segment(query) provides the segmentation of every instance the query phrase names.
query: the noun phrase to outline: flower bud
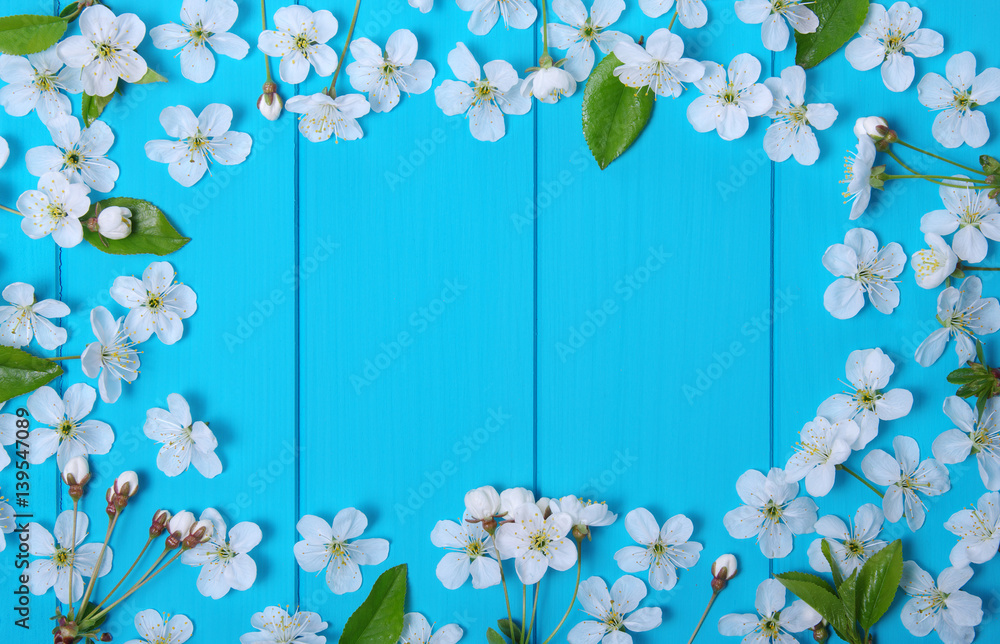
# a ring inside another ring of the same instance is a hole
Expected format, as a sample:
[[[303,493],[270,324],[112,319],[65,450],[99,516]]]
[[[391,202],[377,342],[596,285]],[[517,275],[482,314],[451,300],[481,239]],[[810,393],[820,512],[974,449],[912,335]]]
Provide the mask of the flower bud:
[[[267,120],[274,121],[278,119],[282,111],[283,105],[283,101],[277,93],[277,87],[275,83],[271,82],[266,82],[263,87],[263,94],[258,98],[257,107],[260,112]]]
[[[193,514],[189,511],[182,511],[172,516],[167,523],[167,530],[169,534],[167,545],[171,548],[175,548],[180,545],[181,541],[187,537],[191,531],[192,527],[196,524],[196,520]]]
[[[211,540],[214,532],[214,526],[210,521],[202,519],[196,522],[192,527],[188,535],[183,540],[183,545],[186,550],[194,547],[201,543],[205,543]]]
[[[492,486],[485,486],[468,491],[465,496],[465,500],[466,512],[471,520],[478,521],[489,520],[500,513],[500,496]]]
[[[499,514],[504,515],[509,515],[514,509],[523,505],[536,503],[533,493],[525,488],[520,487],[504,490],[500,495],[500,505]]]
[[[83,487],[90,479],[89,463],[86,457],[78,456],[69,460],[62,472],[62,478],[64,483],[72,487]]]
[[[720,591],[725,588],[729,580],[737,574],[738,566],[735,556],[731,554],[724,554],[718,558],[713,562],[711,570],[713,575],[712,586],[713,590]]]
[[[888,123],[884,118],[876,116],[862,117],[857,119],[854,128],[854,133],[859,139],[867,136],[877,141],[882,139],[885,133],[880,131],[880,127],[884,127],[888,131]]]
[[[110,206],[101,210],[97,218],[97,232],[108,239],[115,240],[123,239],[129,236],[132,230],[132,214],[130,210],[124,207]]]
[[[543,518],[547,518],[551,515],[550,502],[552,500],[548,497],[540,497],[536,502],[536,504],[542,514]]]
[[[137,474],[133,471],[126,471],[119,475],[114,484],[115,493],[120,497],[130,498],[135,495],[138,490],[139,483]]]
[[[818,623],[812,627],[813,639],[821,644],[823,644],[829,640],[830,636],[830,631],[827,625],[828,623],[824,618]]]
[[[155,512],[149,531],[150,537],[157,537],[165,530],[172,517],[169,511],[161,509]]]

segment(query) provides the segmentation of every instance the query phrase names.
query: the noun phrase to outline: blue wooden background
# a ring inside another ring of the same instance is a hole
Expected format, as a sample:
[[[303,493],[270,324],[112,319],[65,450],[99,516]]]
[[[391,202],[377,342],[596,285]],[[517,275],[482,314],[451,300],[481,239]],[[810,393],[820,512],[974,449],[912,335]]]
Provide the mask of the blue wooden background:
[[[710,560],[730,550],[740,557],[741,573],[718,602],[699,641],[718,642],[717,619],[725,613],[752,611],[754,589],[770,572],[808,568],[806,549],[815,536],[798,537],[791,557],[770,563],[752,542],[729,538],[721,516],[739,503],[733,484],[745,469],[784,465],[799,430],[826,397],[839,391],[849,351],[879,346],[897,362],[892,384],[914,392],[913,413],[886,425],[871,447],[887,448],[898,432],[916,437],[926,457],[936,435],[952,426],[941,410],[954,353],[925,370],[911,359],[916,346],[934,326],[936,293],[917,289],[909,266],[901,277],[902,305],[889,317],[867,305],[855,319],[837,322],[821,306],[829,276],[819,260],[855,224],[874,229],[882,243],[899,241],[909,255],[922,246],[918,217],[940,206],[935,186],[913,183],[879,194],[866,217],[849,223],[838,181],[854,118],[871,113],[887,116],[905,138],[933,145],[930,113],[917,103],[916,87],[891,95],[876,72],[856,72],[839,53],[808,74],[810,102],[834,102],[841,115],[834,128],[818,134],[822,153],[815,167],[770,163],[761,148],[766,119],[755,119],[746,137],[731,143],[693,131],[684,114],[697,89],[675,101],[659,98],[650,125],[633,148],[602,173],[590,156],[579,127],[582,90],[555,106],[536,104],[527,116],[507,118],[507,135],[495,145],[473,140],[463,118],[443,116],[431,93],[405,97],[391,113],[364,117],[362,141],[314,144],[298,136],[294,114],[269,123],[253,108],[263,79],[263,56],[254,48],[261,20],[256,2],[242,2],[235,31],[252,45],[243,62],[219,57],[214,79],[201,86],[182,79],[174,53],[154,49],[148,36],[138,50],[170,84],[129,87],[104,113],[117,138],[110,155],[123,170],[114,194],[157,202],[193,242],[168,259],[198,295],[199,308],[177,345],[143,344],[142,374],[115,405],[98,403],[92,416],[112,424],[118,437],[110,455],[91,459],[97,474],[88,503],[95,539],[104,526],[99,494],[122,469],[137,469],[144,486],[115,538],[116,579],[141,545],[152,510],[218,507],[231,525],[246,520],[260,524],[265,539],[252,553],[260,572],[253,588],[212,602],[195,591],[196,570],[176,564],[157,587],[133,595],[106,626],[118,642],[135,637],[132,616],[146,607],[192,618],[197,642],[236,642],[254,613],[273,603],[317,611],[332,625],[326,634],[333,641],[382,568],[410,564],[409,606],[439,625],[457,621],[475,643],[503,612],[501,589],[445,591],[433,573],[442,552],[429,542],[436,520],[461,516],[463,492],[476,485],[527,486],[546,496],[571,494],[605,501],[620,515],[644,505],[661,521],[678,512],[691,516],[704,559],[669,592],[651,591],[646,603],[663,607],[665,625],[638,641],[679,641],[688,636],[709,595]],[[107,293],[116,275],[140,274],[151,258],[107,256],[84,244],[69,251],[26,238],[12,217],[0,220],[0,282],[25,281],[72,307],[66,355],[77,355],[92,338],[88,311],[99,304],[121,313]],[[483,38],[467,32],[468,15],[446,0],[424,16],[401,0],[364,0],[357,32],[382,44],[395,28],[411,28],[441,81],[452,76],[445,57],[459,40],[482,62],[503,57],[521,71],[538,60],[540,32],[497,29]],[[242,166],[218,166],[193,188],[182,188],[142,152],[146,140],[165,137],[157,118],[164,106],[185,104],[197,112],[213,101],[234,107],[233,128],[253,136],[253,152]],[[363,509],[371,521],[366,535],[391,540],[387,563],[363,570],[365,583],[359,593],[334,597],[321,576],[300,572],[292,554],[296,520],[307,513],[328,519],[348,505]],[[209,481],[193,470],[169,480],[155,468],[156,445],[141,433],[146,411],[180,392],[217,434],[224,473]],[[945,34],[946,54],[916,62],[917,73],[942,72],[949,55],[971,49],[984,67],[997,64],[994,27],[1000,12],[988,3],[920,2],[925,25]],[[954,540],[942,523],[985,491],[971,461],[951,468],[954,491],[929,501],[927,525],[914,536],[900,523],[882,534],[904,538],[906,555],[937,575]],[[681,33],[689,56],[724,63],[745,50],[761,59],[766,77],[793,63],[793,50],[771,55],[761,44],[759,27],[738,22],[730,2],[710,2],[708,27]],[[0,175],[0,195],[7,206],[37,181],[24,170],[24,151],[50,139],[34,114],[17,120],[0,113],[0,132],[10,143],[11,159]],[[13,549],[9,541],[0,577],[0,630],[18,642],[46,642],[54,596],[32,598],[32,635],[11,627]],[[32,470],[31,511],[48,527],[67,502],[53,460]],[[630,542],[621,519],[587,545],[583,575],[620,576],[611,555]],[[1000,638],[997,562],[980,567],[967,589],[982,596],[986,613],[978,641]],[[845,517],[875,495],[843,475],[819,511]],[[572,572],[545,579],[541,634],[550,631],[568,600]],[[115,12],[135,11],[149,27],[177,20],[181,3],[116,0]],[[647,19],[632,1],[616,27],[636,37],[666,25],[670,17]],[[310,2],[309,7],[331,9],[342,25],[331,44],[340,52],[353,2]],[[53,12],[60,3],[1,0],[0,14]],[[898,619],[900,600],[880,630],[882,642],[911,640]],[[283,97],[320,91],[328,81],[312,73],[300,87],[280,86]],[[60,388],[87,378],[71,362]],[[7,467],[0,484],[11,495],[14,467]],[[986,295],[1000,295],[999,282],[985,277]]]

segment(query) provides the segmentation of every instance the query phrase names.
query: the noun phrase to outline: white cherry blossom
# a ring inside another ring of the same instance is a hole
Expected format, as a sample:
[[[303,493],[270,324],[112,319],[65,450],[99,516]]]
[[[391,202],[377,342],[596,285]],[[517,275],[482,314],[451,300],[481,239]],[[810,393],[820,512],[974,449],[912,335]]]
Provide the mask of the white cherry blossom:
[[[915,252],[911,258],[911,265],[915,273],[915,280],[918,286],[925,289],[935,289],[954,273],[959,259],[952,249],[942,237],[934,233],[926,233],[924,237],[928,247]]]
[[[852,446],[859,437],[860,429],[854,421],[849,419],[831,423],[825,418],[818,416],[813,421],[807,422],[800,432],[800,441],[795,446],[795,452],[788,460],[784,470],[788,481],[798,481],[805,479],[807,493],[815,497],[824,496],[832,490],[835,480],[836,466],[846,461],[852,452]]]
[[[306,611],[298,611],[291,615],[279,606],[269,606],[262,611],[253,614],[250,625],[258,631],[244,634],[240,638],[240,644],[325,644],[327,638],[319,633],[327,629],[328,623],[323,621],[318,613]]]
[[[107,454],[114,442],[115,436],[111,426],[104,422],[84,419],[91,412],[96,399],[96,390],[84,383],[77,383],[67,388],[63,398],[50,386],[41,387],[31,394],[27,401],[27,408],[34,420],[46,426],[30,431],[29,440],[28,462],[35,465],[42,463],[54,454],[57,454],[57,465],[60,472],[73,457],[97,454]]]
[[[462,637],[465,631],[457,624],[446,624],[434,633],[432,626],[421,613],[411,612],[403,615],[403,627],[398,644],[456,644]]]
[[[757,82],[761,71],[760,62],[752,55],[743,53],[736,56],[727,69],[712,61],[704,62],[704,76],[693,82],[704,95],[692,101],[687,110],[687,118],[697,132],[706,132],[716,130],[721,138],[728,141],[742,137],[749,129],[749,118],[766,114],[773,106],[773,96],[766,86]]]
[[[847,188],[842,194],[845,199],[845,203],[851,203],[850,219],[854,220],[860,217],[865,211],[870,203],[872,187],[871,181],[877,152],[873,141],[867,134],[859,137],[855,152],[844,158],[845,177],[840,183],[847,184]]]
[[[306,79],[311,64],[319,76],[327,77],[334,73],[338,63],[338,55],[327,43],[338,32],[338,22],[331,12],[325,9],[314,12],[301,5],[291,5],[279,9],[275,12],[273,21],[276,29],[263,31],[258,38],[258,49],[266,55],[280,58],[279,75],[282,81],[291,84],[298,84]]]
[[[212,522],[213,530],[211,539],[183,552],[181,562],[187,565],[201,567],[197,581],[197,588],[202,595],[216,599],[222,598],[232,589],[240,591],[249,589],[256,579],[257,567],[255,562],[248,553],[259,544],[262,538],[262,533],[258,525],[252,522],[240,522],[227,532],[227,525],[218,511],[213,508],[209,508],[202,512],[199,520]]]
[[[179,394],[173,393],[167,396],[168,409],[154,408],[148,410],[143,430],[146,436],[162,445],[157,455],[157,467],[169,477],[174,477],[185,471],[193,464],[198,472],[207,478],[213,478],[222,472],[222,464],[215,452],[219,442],[206,423],[200,421],[194,422],[187,401]]]
[[[134,621],[135,627],[141,639],[128,640],[125,644],[182,644],[190,639],[193,633],[193,624],[187,616],[180,614],[170,617],[163,615],[153,609],[146,609],[136,614]]]
[[[683,57],[684,44],[680,37],[664,28],[659,28],[651,34],[643,47],[629,40],[621,39],[614,46],[615,56],[623,63],[614,69],[613,74],[626,86],[637,88],[648,87],[659,96],[678,98],[686,87],[682,83],[692,83],[702,79],[705,73],[705,66],[696,60]]]
[[[787,46],[790,33],[788,27],[789,23],[797,33],[815,33],[819,25],[819,19],[809,6],[812,2],[808,0],[736,0],[735,5],[736,16],[743,22],[749,24],[761,24],[762,41],[765,47],[772,51],[783,51]]]
[[[38,558],[31,561],[26,571],[28,589],[35,595],[44,595],[50,588],[54,588],[56,598],[64,603],[70,602],[69,589],[71,577],[73,601],[81,599],[84,593],[85,584],[83,577],[92,577],[101,549],[101,543],[82,543],[88,534],[89,518],[82,510],[77,514],[74,534],[73,510],[65,510],[57,517],[52,534],[38,523],[30,522],[26,531],[28,552]],[[110,547],[106,550],[97,577],[103,577],[110,572],[113,560],[113,552]]]
[[[51,323],[48,318],[61,318],[70,314],[70,308],[65,304],[54,299],[36,300],[34,286],[21,282],[16,282],[7,286],[2,293],[3,299],[7,301],[8,306],[0,306],[0,345],[15,347],[27,346],[34,336],[40,346],[48,350],[53,350],[64,344],[67,339],[67,330]]]
[[[145,150],[147,157],[156,162],[167,163],[170,176],[184,187],[191,187],[200,180],[208,169],[209,162],[213,161],[227,166],[242,163],[250,153],[252,142],[249,134],[229,130],[233,116],[232,109],[224,104],[213,103],[205,107],[196,118],[191,108],[184,106],[167,107],[160,113],[160,122],[167,134],[177,140],[152,140],[146,143]]]
[[[377,113],[389,111],[398,104],[401,91],[410,94],[422,94],[429,89],[435,74],[434,68],[428,61],[416,59],[418,47],[417,39],[412,32],[406,29],[399,29],[391,34],[387,42],[385,52],[368,38],[358,38],[351,42],[350,51],[355,60],[346,67],[352,87],[360,92],[367,93],[371,110]]]
[[[905,436],[896,436],[893,441],[895,458],[880,449],[871,450],[862,461],[862,469],[866,477],[875,484],[889,487],[883,496],[882,506],[885,518],[891,522],[897,522],[905,515],[909,528],[914,532],[923,525],[925,517],[925,507],[918,495],[937,496],[947,492],[951,486],[947,468],[934,459],[919,460],[919,448],[915,439]]]
[[[136,14],[126,13],[117,16],[104,5],[92,5],[82,11],[78,19],[81,35],[68,37],[57,45],[58,56],[69,67],[82,69],[82,87],[86,93],[95,96],[107,96],[113,93],[120,79],[130,83],[137,83],[147,73],[147,63],[134,51],[145,37],[146,27]]]
[[[683,515],[676,515],[667,520],[661,528],[650,511],[644,508],[638,508],[628,513],[625,518],[625,526],[628,533],[641,547],[627,546],[617,551],[614,557],[620,568],[625,572],[638,572],[648,570],[649,585],[656,590],[669,590],[677,584],[677,568],[689,569],[698,562],[703,545],[689,540],[693,533],[693,524],[690,519]]]
[[[918,95],[920,103],[931,110],[939,111],[932,126],[932,134],[939,143],[948,148],[957,148],[964,143],[977,149],[988,141],[990,133],[984,114],[976,109],[992,102],[1000,96],[1000,69],[993,67],[988,68],[976,75],[976,57],[970,52],[962,52],[951,57],[946,66],[946,78],[934,72],[926,74],[918,85]]]
[[[624,575],[613,584],[609,592],[606,582],[599,577],[593,576],[581,582],[578,595],[583,611],[592,618],[579,623],[566,635],[569,644],[631,644],[633,640],[629,632],[646,632],[659,627],[662,622],[662,610],[658,607],[639,607],[640,602],[646,597],[647,591],[642,581],[632,575]]]
[[[552,513],[564,512],[569,514],[572,520],[574,533],[581,536],[589,536],[591,527],[602,527],[611,525],[617,520],[618,515],[610,511],[605,503],[601,502],[583,501],[574,495],[568,495],[558,499],[552,499],[549,506]]]
[[[947,530],[959,537],[960,541],[953,547],[950,556],[950,562],[957,567],[966,566],[970,563],[981,564],[988,562],[996,556],[1000,547],[1000,493],[994,491],[982,495],[973,509],[961,510],[952,515],[944,525]]]
[[[45,51],[23,57],[0,54],[0,80],[9,83],[0,90],[0,102],[9,116],[25,116],[34,109],[42,122],[46,123],[57,116],[71,113],[72,109],[69,98],[62,93],[79,94],[83,89],[80,69],[66,68],[57,53],[57,49],[54,45]]]
[[[922,10],[905,2],[896,2],[887,10],[881,5],[874,3],[870,4],[867,16],[859,31],[859,36],[848,44],[845,51],[848,62],[858,71],[866,71],[880,65],[883,82],[890,91],[901,92],[909,87],[915,75],[914,62],[910,55],[922,58],[935,56],[943,52],[943,37],[936,31],[919,27],[922,19]]]
[[[378,565],[387,559],[390,543],[384,539],[357,539],[366,529],[368,522],[367,517],[356,508],[346,508],[337,513],[331,525],[315,515],[304,515],[295,526],[303,539],[294,545],[294,555],[300,567],[307,572],[317,572],[326,568],[326,582],[332,592],[338,595],[358,590],[363,582],[359,565]]]
[[[764,135],[764,149],[772,161],[782,162],[793,156],[801,165],[812,165],[819,157],[819,147],[813,129],[824,130],[831,127],[839,114],[831,103],[805,103],[806,79],[805,72],[800,66],[791,66],[781,71],[780,78],[768,78],[764,83],[774,97],[774,102],[766,116],[774,120]]]
[[[926,233],[931,233],[942,236],[955,233],[952,243],[953,250],[960,260],[972,263],[982,262],[988,251],[987,238],[994,241],[1000,241],[1000,207],[995,200],[989,197],[989,190],[977,190],[967,187],[957,187],[942,185],[939,192],[945,208],[927,213],[921,218],[920,231]],[[968,178],[963,175],[956,175],[956,181],[948,183],[960,185]]]
[[[76,247],[83,239],[83,231],[80,219],[87,214],[90,207],[89,188],[82,184],[71,184],[64,175],[51,171],[39,178],[37,190],[28,190],[20,195],[16,204],[17,210],[22,214],[21,229],[29,238],[37,240],[51,235],[54,242],[62,248]]]
[[[159,340],[167,345],[176,343],[183,335],[183,321],[197,311],[197,297],[190,287],[175,282],[176,273],[169,262],[161,261],[151,263],[144,271],[141,281],[133,276],[121,276],[115,279],[110,292],[111,296],[116,302],[130,310],[125,319],[125,328],[131,339],[137,342],[144,342],[155,332]]]
[[[88,127],[81,130],[80,122],[75,116],[61,115],[48,121],[47,127],[55,145],[34,147],[26,152],[26,163],[29,173],[39,177],[50,172],[60,172],[73,183],[82,183],[99,192],[111,192],[119,176],[119,169],[116,163],[107,158],[107,154],[115,139],[110,127],[102,121],[95,121]]]
[[[555,513],[544,519],[540,509],[533,502],[513,507],[508,516],[512,521],[500,525],[496,533],[496,547],[502,559],[514,558],[517,575],[524,585],[535,584],[541,579],[549,568],[560,571],[568,569],[576,563],[578,554],[575,545],[566,535],[572,530],[572,519],[567,513]]]
[[[124,315],[116,320],[105,307],[99,306],[92,310],[90,316],[92,329],[97,340],[87,345],[81,356],[81,368],[89,378],[99,378],[98,387],[102,400],[107,403],[115,403],[120,396],[122,387],[121,381],[132,383],[138,376],[140,364],[135,342],[129,337],[124,325]]]
[[[182,24],[170,23],[149,30],[155,48],[169,50],[181,48],[180,56],[181,72],[184,77],[196,83],[203,83],[209,80],[214,73],[216,64],[213,52],[239,60],[243,59],[249,51],[249,44],[238,36],[229,32],[238,17],[239,8],[235,0],[183,0],[180,15]]]
[[[442,557],[436,568],[436,575],[445,587],[451,590],[461,587],[471,575],[473,588],[480,589],[489,587],[499,584],[501,580],[499,563],[496,558],[497,554],[492,539],[483,527],[481,522],[467,512],[460,523],[448,520],[438,521],[431,534],[431,541],[436,546],[450,551]]]
[[[820,622],[820,616],[802,600],[796,600],[786,607],[786,590],[777,579],[767,579],[759,584],[756,593],[755,608],[758,614],[728,614],[719,619],[718,629],[721,635],[746,637],[743,641],[747,644],[792,644],[798,641],[788,633],[798,633],[809,629]]]
[[[531,100],[520,93],[522,83],[513,67],[506,61],[496,60],[486,63],[482,68],[465,45],[460,41],[448,55],[448,64],[459,81],[445,80],[435,90],[435,102],[448,117],[463,114],[468,118],[470,130],[474,138],[483,141],[495,142],[504,136],[506,129],[503,114],[522,115],[531,109]]]
[[[831,568],[822,551],[822,541],[826,541],[841,573],[846,577],[859,570],[871,556],[888,545],[886,541],[878,539],[885,519],[880,507],[867,502],[859,508],[854,516],[850,527],[841,519],[833,515],[828,515],[818,518],[815,527],[816,531],[822,538],[813,541],[808,550],[809,564],[818,572],[831,573]]]
[[[550,46],[555,49],[566,50],[564,69],[572,74],[576,81],[581,82],[588,78],[595,64],[595,56],[592,45],[596,45],[603,55],[611,52],[619,41],[633,42],[631,37],[619,31],[607,29],[619,19],[625,7],[624,0],[594,0],[589,13],[581,0],[554,0],[552,6],[554,13],[564,24],[549,22],[547,27]]]
[[[357,120],[368,113],[371,109],[368,101],[361,94],[348,94],[340,95],[335,99],[322,92],[311,95],[291,97],[286,103],[286,109],[291,112],[301,114],[299,118],[299,130],[310,142],[323,142],[333,136],[335,141],[359,139],[364,135]]]
[[[977,337],[991,334],[1000,329],[1000,304],[996,298],[982,298],[982,282],[977,276],[970,276],[965,279],[958,288],[948,287],[939,294],[937,302],[937,320],[943,327],[934,331],[919,345],[915,353],[916,361],[923,366],[930,366],[941,356],[947,343],[951,338],[955,338],[955,349],[958,356],[958,366],[961,367],[975,355]]]
[[[932,446],[934,457],[943,464],[955,464],[965,461],[971,454],[975,453],[979,473],[986,488],[991,491],[1000,491],[1000,412],[1000,398],[992,397],[986,402],[981,418],[970,404],[957,396],[949,396],[944,401],[943,408],[946,415],[955,423],[956,427],[948,430],[937,437]]]
[[[822,259],[824,267],[837,278],[824,292],[824,306],[836,319],[848,319],[854,317],[864,305],[865,294],[877,310],[888,315],[899,305],[899,290],[894,279],[900,275],[906,263],[906,256],[899,244],[893,241],[879,250],[876,235],[872,231],[862,228],[854,228],[846,233],[844,243],[831,245],[826,251]]]
[[[681,23],[684,27],[691,29],[703,27],[707,21],[707,10],[703,0],[676,0],[676,10]],[[654,18],[661,16],[674,7],[674,0],[639,0],[639,7],[645,15]]]
[[[529,73],[521,85],[521,94],[525,97],[533,96],[543,103],[554,104],[564,97],[572,95],[576,91],[577,83],[572,74],[568,71],[559,67],[551,66],[544,66]]]
[[[737,480],[736,489],[744,505],[725,513],[724,525],[731,536],[738,539],[756,538],[762,553],[769,559],[782,558],[788,555],[793,547],[793,535],[812,533],[817,517],[817,504],[809,497],[796,498],[799,492],[799,483],[787,481],[784,471],[779,468],[772,468],[766,476],[757,470],[748,470]]]
[[[969,644],[975,637],[975,628],[983,620],[982,599],[960,589],[970,580],[973,574],[971,567],[956,568],[952,567],[943,570],[935,583],[933,577],[912,561],[905,561],[900,587],[911,598],[902,606],[901,619],[904,626],[913,636],[922,637],[935,630],[944,644]]]
[[[517,29],[527,29],[535,22],[537,15],[537,10],[530,0],[457,0],[458,7],[463,11],[470,11],[471,15],[468,24],[469,30],[476,35],[484,35],[490,32],[502,15],[505,27]]]

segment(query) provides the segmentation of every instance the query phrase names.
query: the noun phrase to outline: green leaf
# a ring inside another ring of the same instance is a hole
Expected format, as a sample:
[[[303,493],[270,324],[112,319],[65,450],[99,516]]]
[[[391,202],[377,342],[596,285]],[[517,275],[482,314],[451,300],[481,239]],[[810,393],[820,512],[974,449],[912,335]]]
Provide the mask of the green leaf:
[[[65,18],[67,19],[77,11],[78,3],[76,2],[72,2],[63,8],[59,15],[60,18]]]
[[[520,628],[517,623],[504,617],[503,619],[498,620],[498,626],[501,632],[513,642],[521,639]]]
[[[858,601],[856,589],[857,581],[857,569],[839,586],[839,593],[844,611],[851,625],[851,632],[855,634],[855,639],[857,639],[856,629],[854,625],[857,619],[858,609]]]
[[[976,381],[981,375],[977,371],[970,368],[960,368],[948,373],[947,380],[950,384],[967,384]]]
[[[625,86],[612,72],[622,63],[610,52],[595,68],[586,86],[583,99],[582,117],[584,134],[592,154],[602,170],[631,146],[648,122],[654,102],[654,95],[648,88],[636,89]]]
[[[342,644],[396,644],[402,632],[406,589],[407,569],[406,563],[386,570],[379,576],[367,598],[348,620],[339,641]]]
[[[63,373],[62,369],[57,363],[47,359],[37,357],[15,348],[0,345],[0,402],[6,401],[17,396],[31,392],[48,383]]]
[[[88,127],[99,118],[116,93],[121,93],[116,87],[116,90],[107,96],[95,96],[85,93],[82,96],[81,110],[83,117],[85,127]]]
[[[11,55],[26,55],[44,51],[55,45],[65,32],[68,24],[64,18],[42,15],[16,15],[12,16],[0,17],[0,52]]]
[[[858,577],[859,605],[858,620],[861,626],[867,633],[886,612],[894,600],[903,570],[903,561],[901,541],[896,540],[869,558],[862,567]]]
[[[986,363],[984,355],[984,346],[982,342],[977,339],[976,348],[976,352],[978,359],[979,363],[985,365]]]
[[[490,627],[487,632],[487,640],[488,644],[507,644],[506,640],[495,630]]]
[[[145,84],[163,82],[168,82],[168,79],[150,68],[147,68],[147,71],[141,79],[135,82],[135,84]]]
[[[831,624],[842,639],[848,639],[844,636],[855,631],[854,620],[848,617],[840,600],[831,586],[820,578],[806,573],[789,572],[776,575],[774,577],[789,590],[809,605]]]
[[[819,19],[819,25],[816,32],[804,34],[796,32],[796,64],[808,69],[815,66],[839,49],[858,32],[866,17],[870,0],[815,0],[809,6]]]
[[[821,547],[822,553],[826,559],[830,567],[834,581],[834,584],[838,589],[843,582],[843,576],[838,563],[832,554],[829,544],[825,538],[821,542]]]
[[[147,201],[123,197],[116,197],[103,200],[92,205],[84,219],[84,238],[94,247],[108,254],[121,255],[151,254],[161,256],[176,252],[191,240],[179,234],[159,208]],[[87,219],[96,216],[97,208],[103,209],[110,206],[118,206],[128,208],[132,214],[132,233],[122,240],[110,240],[89,229],[86,223]]]

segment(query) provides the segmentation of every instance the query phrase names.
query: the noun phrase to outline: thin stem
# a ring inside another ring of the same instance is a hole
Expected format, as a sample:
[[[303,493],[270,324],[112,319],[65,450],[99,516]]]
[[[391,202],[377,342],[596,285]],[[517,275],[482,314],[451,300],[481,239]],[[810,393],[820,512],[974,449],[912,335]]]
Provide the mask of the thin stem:
[[[262,27],[262,31],[267,31],[267,25],[265,4],[265,0],[261,0]],[[269,57],[265,54],[265,61],[266,83],[273,83],[272,77],[270,72]]]
[[[955,188],[989,188],[993,186],[981,183],[959,184],[949,183],[935,179],[935,175],[898,175],[886,174],[878,176],[886,180],[901,179],[921,179],[940,186]]]
[[[866,479],[845,465],[841,464],[836,465],[836,469],[843,470],[864,484],[873,491],[880,497],[884,497],[883,493],[875,487]]]
[[[912,174],[912,178],[923,178],[928,180],[935,179],[941,179],[964,182],[982,187],[986,187],[989,185],[976,180],[944,175],[925,175],[918,172],[902,161],[903,160],[890,149],[885,152],[900,165]],[[887,178],[906,178],[908,175],[887,175]],[[931,182],[940,185],[945,185],[935,181]],[[964,186],[948,186],[951,187],[966,187]]]
[[[676,9],[675,11],[668,26],[668,31],[672,30],[672,28],[677,18],[678,12]]]
[[[524,626],[526,622],[526,589],[528,587],[524,584],[522,584],[522,619],[521,623],[522,631],[522,635],[521,640],[522,644],[526,644],[527,641],[525,637],[525,633]]]
[[[78,355],[76,356],[70,356],[56,357],[46,358],[47,360],[54,361],[72,360],[82,358]]]
[[[542,0],[541,4],[542,8],[542,26],[543,48],[543,57],[548,56],[547,26],[547,0]]]
[[[111,598],[121,585],[134,569],[154,539],[154,537],[150,536],[138,555],[124,575],[105,597],[97,607],[99,609],[107,601]]]
[[[347,55],[349,46],[351,42],[360,8],[361,0],[356,0],[355,7],[345,43],[329,88],[327,92],[332,99],[336,97],[335,85],[345,59]]]
[[[75,563],[75,555],[77,526],[78,508],[78,499],[73,498],[72,541],[70,560]],[[69,615],[72,620],[73,612],[73,574],[70,573],[68,583],[69,609]]]
[[[19,215],[21,215],[21,213],[17,210],[1,205],[0,206],[0,210],[2,210]]]
[[[714,590],[705,609],[690,638],[687,644],[692,644],[694,641],[710,611],[720,591]]]
[[[968,171],[986,176],[986,173],[982,171],[956,162],[933,153],[927,151],[898,139],[895,142],[903,146],[950,164]]]
[[[582,569],[582,537],[577,537],[578,552],[577,563],[577,569],[575,586],[572,598],[567,609],[562,618],[548,638],[546,638],[542,644],[548,644],[561,628],[571,612],[576,600],[578,593]]]
[[[138,590],[141,586],[150,581],[181,556],[183,549],[180,549],[173,557],[151,575],[133,587],[124,595],[119,599],[105,608],[100,612],[94,615],[92,619],[97,620]]]
[[[130,589],[130,591],[138,587],[156,568],[169,553],[171,549],[165,548],[150,567]],[[110,593],[97,607],[95,610],[100,609],[110,598]]]
[[[534,585],[533,592],[533,605],[529,625],[523,640],[526,644],[529,642],[534,623],[537,610],[538,599],[540,584],[540,580]]]
[[[966,271],[1000,271],[1000,267],[968,266],[962,265],[961,270]]]
[[[513,622],[508,591],[502,563],[499,558],[499,553],[498,555],[498,562],[500,571],[501,581],[503,589],[508,619],[508,624],[513,634]]]
[[[80,605],[79,614],[83,614],[85,610],[97,579],[100,575],[100,572],[109,541],[120,515],[119,511],[110,521],[103,544],[90,578],[84,595]]]

